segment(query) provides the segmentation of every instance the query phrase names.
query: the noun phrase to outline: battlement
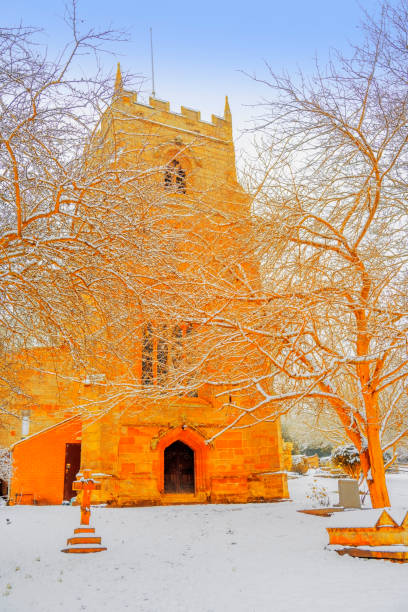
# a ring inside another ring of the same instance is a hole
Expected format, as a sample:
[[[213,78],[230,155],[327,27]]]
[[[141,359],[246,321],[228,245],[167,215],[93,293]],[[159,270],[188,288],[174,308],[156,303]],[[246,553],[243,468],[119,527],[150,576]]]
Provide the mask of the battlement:
[[[170,114],[170,103],[167,101],[158,98],[154,98],[150,96],[149,99],[149,106],[160,111],[169,112]]]
[[[192,120],[199,121],[201,121],[201,115],[200,111],[197,111],[193,109],[187,107],[181,106],[181,114],[188,118]]]
[[[189,108],[190,107],[181,106],[180,113],[170,110],[170,102],[154,97],[150,96],[148,105],[137,102],[137,94],[132,93],[133,103],[146,108],[151,108],[161,112],[165,112],[178,117],[182,116],[193,122],[202,123],[219,127],[231,122],[231,117],[221,117],[212,113],[211,122],[208,122],[201,119],[201,112],[197,110]]]
[[[171,110],[169,102],[150,95],[148,104],[139,102],[137,92],[129,91],[124,90],[120,65],[118,62],[114,92],[114,104],[117,108],[122,106],[126,106],[126,113],[132,115],[139,119],[165,125],[168,127],[178,130],[201,134],[210,138],[228,141],[232,141],[232,119],[227,96],[225,99],[224,116],[222,117],[213,114],[210,122],[202,120],[200,111],[183,106],[182,105],[179,113]]]
[[[153,124],[157,123],[181,131],[201,134],[202,136],[219,140],[232,141],[232,122],[227,97],[226,99],[224,116],[222,117],[213,114],[210,122],[202,119],[200,111],[183,106],[181,106],[180,113],[170,109],[170,102],[154,97],[150,96],[148,103],[139,102],[137,93],[123,90],[115,91],[114,106],[118,111],[122,110],[128,117],[133,115],[137,119],[147,121]]]

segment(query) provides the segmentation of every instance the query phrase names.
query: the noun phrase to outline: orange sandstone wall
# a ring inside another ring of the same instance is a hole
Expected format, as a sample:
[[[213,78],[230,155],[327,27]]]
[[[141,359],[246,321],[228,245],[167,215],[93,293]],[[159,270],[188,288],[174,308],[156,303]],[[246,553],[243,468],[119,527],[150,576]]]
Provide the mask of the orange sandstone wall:
[[[218,503],[268,501],[275,499],[288,497],[286,474],[282,470],[281,441],[279,423],[265,423],[246,429],[227,432],[215,440],[211,463],[211,501]]]
[[[78,372],[74,370],[71,358],[67,350],[47,347],[29,349],[13,355],[14,365],[15,386],[21,389],[20,393],[13,393],[9,385],[0,383],[0,398],[7,410],[7,414],[0,415],[0,447],[8,447],[22,439],[22,416],[24,412],[29,411],[29,436],[73,416],[73,408],[80,403],[86,394],[86,389],[82,383],[69,380],[68,377],[79,378]]]
[[[10,496],[11,501],[19,500],[20,496],[29,494],[34,496],[34,500],[39,504],[60,504],[63,500],[63,494],[65,470],[65,459],[66,443],[81,442],[81,422],[79,418],[75,418],[48,430],[39,435],[35,435],[15,445],[13,451],[13,475]]]
[[[135,409],[134,413],[119,414],[115,411],[84,427],[82,443],[82,466],[107,476],[97,476],[104,483],[101,492],[95,492],[95,501],[105,502],[115,505],[151,505],[171,503],[242,503],[250,501],[270,501],[288,497],[286,475],[283,471],[280,429],[278,423],[264,423],[251,428],[226,432],[209,444],[205,442],[225,425],[225,415],[200,398],[178,398],[178,401],[164,401],[153,408]],[[178,439],[195,451],[195,494],[165,494],[164,489],[164,449]]]

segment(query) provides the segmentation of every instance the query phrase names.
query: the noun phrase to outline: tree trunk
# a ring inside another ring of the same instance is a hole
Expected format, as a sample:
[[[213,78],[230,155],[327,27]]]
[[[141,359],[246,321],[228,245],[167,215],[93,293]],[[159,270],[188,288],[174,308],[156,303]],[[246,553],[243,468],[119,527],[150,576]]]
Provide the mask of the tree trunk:
[[[390,506],[390,503],[387,489],[383,459],[379,436],[378,427],[368,427],[368,448],[360,455],[361,465],[366,478],[373,508],[381,508]]]

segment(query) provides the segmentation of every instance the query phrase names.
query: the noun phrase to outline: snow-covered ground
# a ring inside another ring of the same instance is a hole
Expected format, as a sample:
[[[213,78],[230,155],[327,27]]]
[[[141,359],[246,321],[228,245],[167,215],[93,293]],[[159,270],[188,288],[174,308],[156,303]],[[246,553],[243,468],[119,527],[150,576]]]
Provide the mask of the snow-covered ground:
[[[97,611],[101,610],[147,612],[338,612],[408,612],[408,564],[343,557],[325,549],[328,539],[325,527],[330,519],[297,513],[297,509],[311,504],[310,493],[313,484],[327,488],[335,502],[338,481],[307,476],[289,481],[293,502],[271,504],[184,506],[120,509],[95,508],[91,520],[109,551],[91,555],[67,555],[59,552],[79,521],[79,509],[74,507],[0,507],[0,612]],[[389,475],[389,488],[393,505],[408,507],[408,475]]]

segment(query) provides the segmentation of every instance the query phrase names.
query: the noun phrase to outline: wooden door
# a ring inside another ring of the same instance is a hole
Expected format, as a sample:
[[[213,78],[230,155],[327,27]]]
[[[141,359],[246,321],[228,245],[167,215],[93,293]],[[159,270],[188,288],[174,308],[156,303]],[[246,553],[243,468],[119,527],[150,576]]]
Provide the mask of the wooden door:
[[[76,492],[72,490],[72,484],[76,478],[76,474],[80,471],[81,443],[66,443],[65,464],[64,491],[64,495],[63,499],[69,501],[72,497],[76,495]]]
[[[166,493],[195,493],[194,455],[194,451],[189,447],[180,441],[176,441],[164,450],[164,488]]]

